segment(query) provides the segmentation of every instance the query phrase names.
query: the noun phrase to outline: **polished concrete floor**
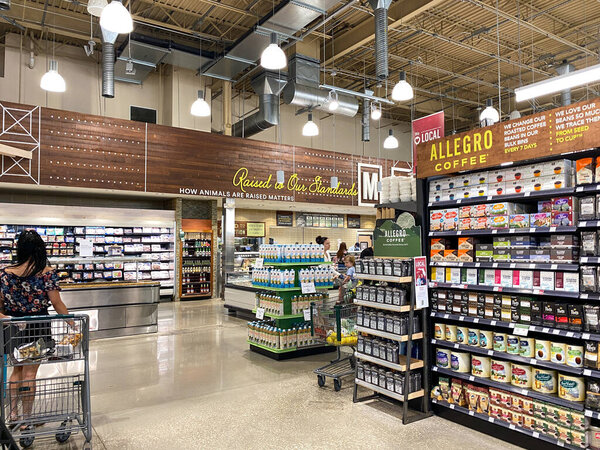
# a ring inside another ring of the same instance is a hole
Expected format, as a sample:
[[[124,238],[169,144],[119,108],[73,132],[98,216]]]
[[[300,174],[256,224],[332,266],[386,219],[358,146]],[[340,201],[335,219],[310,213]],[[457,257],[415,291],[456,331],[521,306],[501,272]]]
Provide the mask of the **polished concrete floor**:
[[[160,332],[154,335],[93,341],[91,353],[92,402],[94,435],[93,448],[98,450],[235,448],[262,449],[314,448],[441,449],[477,448],[481,449],[514,448],[500,441],[436,417],[402,427],[398,406],[380,402],[353,404],[351,383],[347,382],[341,392],[334,392],[330,385],[325,390],[318,387],[312,370],[328,360],[329,354],[278,362],[249,351],[246,342],[246,321],[225,315],[221,301],[160,304]],[[34,443],[35,449],[80,449],[84,445],[79,435],[62,446],[47,440]]]

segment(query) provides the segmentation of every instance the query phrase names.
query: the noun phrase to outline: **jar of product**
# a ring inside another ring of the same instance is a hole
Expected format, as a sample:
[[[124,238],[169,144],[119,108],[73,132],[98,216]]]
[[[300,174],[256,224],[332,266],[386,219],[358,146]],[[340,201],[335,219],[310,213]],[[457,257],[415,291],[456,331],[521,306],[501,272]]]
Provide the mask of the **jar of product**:
[[[578,345],[574,345],[568,344],[566,348],[566,352],[567,356],[566,360],[568,366],[573,367],[583,367],[584,351],[583,346]]]
[[[518,336],[512,335],[507,335],[507,353],[515,355],[519,355],[520,351],[520,341]]]
[[[540,340],[536,339],[535,346],[535,359],[543,361],[551,361],[551,345],[550,341],[544,340]]]
[[[375,358],[380,358],[380,343],[378,340],[374,339],[372,343],[372,356]]]
[[[387,276],[392,276],[393,274],[393,267],[392,260],[386,259],[383,262],[383,267],[384,275]]]
[[[368,383],[372,383],[372,375],[371,366],[367,364],[365,364],[364,367],[364,381]]]
[[[376,293],[376,302],[380,304],[384,304],[385,302],[386,289],[382,287],[378,287]]]
[[[507,348],[507,334],[505,333],[498,333],[494,332],[493,337],[494,342],[493,345],[493,350],[499,352],[506,352]]]
[[[378,386],[379,384],[379,369],[374,366],[373,366],[371,370],[371,383],[374,385]]]
[[[391,356],[391,360],[390,358],[389,361],[395,364],[399,364],[399,347],[398,343],[394,342],[390,345]]]
[[[401,335],[401,322],[400,317],[396,316],[395,318],[394,316],[394,334],[399,335]],[[445,326],[443,329],[445,333]]]
[[[532,387],[534,391],[547,394],[553,394],[557,392],[557,372],[553,370],[549,370],[542,368],[535,367],[533,373],[533,383]]]
[[[468,327],[457,326],[456,337],[456,342],[462,344],[467,345],[468,343]]]
[[[364,337],[361,335],[359,335],[357,339],[357,351],[360,353],[364,353]]]
[[[581,402],[585,400],[585,383],[583,377],[576,377],[561,373],[559,374],[558,391],[558,396],[566,400],[577,402]]]
[[[455,325],[446,324],[445,327],[445,333],[446,341],[452,342],[456,342],[457,340],[457,326]]]
[[[532,384],[532,374],[531,367],[527,365],[512,363],[511,366],[511,384],[518,387],[525,388],[531,388]]]
[[[395,392],[400,395],[403,395],[404,389],[403,390],[404,383],[404,379],[403,375],[399,373],[395,373],[394,376],[394,380]]]
[[[468,345],[473,346],[479,346],[479,330],[477,329],[473,329],[469,328],[468,337]]]
[[[386,373],[385,369],[381,368],[380,370],[379,368],[379,387],[380,387],[384,389],[386,388],[387,381],[386,377]]]
[[[402,261],[400,260],[394,260],[393,263],[393,275],[397,277],[401,277],[402,275]]]
[[[384,271],[383,260],[379,259],[376,259],[375,262],[375,274],[378,275],[384,275]]]
[[[393,392],[395,391],[395,382],[393,372],[389,371],[387,372],[386,373],[386,388],[388,391]]]
[[[378,328],[378,314],[374,312],[372,313],[371,314],[371,321],[370,328],[374,330],[377,330]]]
[[[364,353],[367,355],[372,356],[372,338],[366,337],[364,339]]]
[[[399,306],[401,305],[400,300],[400,290],[397,288],[392,288],[393,296],[392,295],[393,303],[391,303],[395,306]]]
[[[566,344],[564,343],[551,342],[551,362],[559,364],[566,364]]]
[[[356,364],[357,370],[357,378],[364,381],[364,367],[362,362],[358,361]]]
[[[446,333],[445,324],[439,323],[435,323],[434,326],[434,338],[438,340],[443,340],[445,339]]]
[[[535,354],[535,339],[527,337],[520,337],[519,342],[519,356],[529,358],[534,358]]]
[[[490,349],[494,348],[493,347],[493,333],[492,331],[484,330],[480,330],[479,333],[479,343],[481,348]]]

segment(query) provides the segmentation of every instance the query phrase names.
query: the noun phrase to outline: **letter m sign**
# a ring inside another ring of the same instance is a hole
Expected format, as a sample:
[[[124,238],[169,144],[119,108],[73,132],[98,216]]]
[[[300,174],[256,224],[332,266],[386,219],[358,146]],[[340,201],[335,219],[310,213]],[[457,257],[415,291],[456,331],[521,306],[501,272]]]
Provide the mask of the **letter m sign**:
[[[382,178],[382,166],[369,164],[358,163],[358,204],[360,206],[372,206],[380,203],[380,194],[378,190],[378,185]]]

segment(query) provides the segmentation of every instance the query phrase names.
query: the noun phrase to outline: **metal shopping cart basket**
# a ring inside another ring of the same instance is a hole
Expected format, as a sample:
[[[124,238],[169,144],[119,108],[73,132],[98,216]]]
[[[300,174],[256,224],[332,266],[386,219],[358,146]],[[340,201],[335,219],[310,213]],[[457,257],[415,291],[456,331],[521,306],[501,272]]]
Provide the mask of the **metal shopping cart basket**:
[[[86,440],[85,448],[91,448],[92,431],[91,420],[89,374],[89,330],[88,315],[54,315],[0,320],[2,332],[0,333],[2,381],[0,385],[1,418],[14,438],[25,448],[30,447],[37,438],[54,438],[60,443],[66,442],[72,434],[82,432]],[[61,375],[36,378],[29,375],[36,365],[48,370],[50,365]],[[76,365],[76,370],[66,370],[70,366]]]
[[[341,378],[350,375],[354,374],[355,363],[354,350],[357,340],[357,332],[355,331],[357,308],[354,304],[332,304],[325,302],[321,304],[311,303],[311,330],[313,335],[327,345],[335,345],[337,349],[337,358],[326,365],[314,370],[320,387],[325,387],[326,377],[332,377],[335,391],[340,391],[342,384]],[[342,346],[352,347],[352,352],[349,356],[343,357],[341,350]]]

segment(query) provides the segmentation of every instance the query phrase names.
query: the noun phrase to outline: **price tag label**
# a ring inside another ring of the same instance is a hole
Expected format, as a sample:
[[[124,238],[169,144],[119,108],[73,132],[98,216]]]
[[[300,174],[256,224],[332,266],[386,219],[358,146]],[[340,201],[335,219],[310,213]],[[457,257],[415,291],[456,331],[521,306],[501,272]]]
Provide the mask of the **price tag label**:
[[[472,416],[474,416],[474,411],[469,411],[469,415]]]
[[[530,326],[530,331],[532,331],[532,332],[537,330],[536,326]]]
[[[459,347],[459,344],[454,344],[454,348],[457,349],[459,349],[460,345]]]
[[[437,340],[435,339],[433,339],[431,340],[432,344],[436,344],[437,342]]]
[[[526,192],[524,195],[524,197],[529,197],[531,194],[531,192]]]
[[[490,323],[491,326],[495,326],[497,323],[497,321],[496,320],[492,320]]]
[[[561,441],[557,440],[557,446],[562,447],[564,447],[564,441]]]
[[[511,229],[509,229],[509,234],[514,234],[516,230],[513,228]]]
[[[532,436],[535,438],[539,438],[540,435],[539,432],[535,431],[532,434]]]
[[[533,365],[537,365],[538,361],[535,359],[533,357],[530,361],[530,364]]]
[[[475,267],[477,268],[481,267],[481,263],[477,262],[476,264],[475,262]]]
[[[458,199],[456,202],[457,204],[461,204],[462,203],[462,199]]]
[[[493,196],[489,195],[488,197],[487,195],[487,200],[489,201],[493,199]]]
[[[529,327],[525,325],[517,324],[514,329],[513,331],[515,335],[520,336],[522,336],[526,337],[527,336],[529,331]]]
[[[309,294],[316,293],[316,290],[314,282],[302,282],[301,285],[301,289],[303,294]]]
[[[549,332],[549,328],[542,328],[542,332],[544,333],[548,333]]]
[[[492,417],[488,417],[488,421],[491,423],[494,423],[495,421],[496,420]]]
[[[566,335],[568,337],[573,337],[574,335],[574,333],[572,332],[567,332]]]
[[[510,424],[509,427],[509,429],[514,430],[516,430],[516,428],[514,424]]]
[[[265,309],[263,308],[257,308],[256,313],[256,318],[260,320],[264,319]]]
[[[492,350],[488,350],[488,354],[489,356],[493,356],[494,355],[494,351]]]
[[[556,329],[555,328],[552,332],[553,335],[558,335],[560,334],[560,330]]]
[[[430,207],[434,204],[430,202],[429,204],[428,202],[428,207]]]
[[[450,318],[449,317],[449,314],[444,314],[443,318],[446,319]]]
[[[583,192],[584,188],[583,186],[580,186],[576,188],[576,192]]]
[[[515,328],[515,324],[513,323],[509,323],[509,328]]]
[[[473,323],[479,323],[479,318],[475,318],[474,320],[473,318]]]
[[[585,293],[584,293],[580,295],[580,298],[583,299],[587,299],[589,298],[589,294]]]
[[[536,232],[536,228],[530,228],[529,231],[530,233],[534,233]]]
[[[430,237],[434,235],[434,233],[433,232],[429,232],[429,235]]]
[[[593,417],[593,412],[589,410],[585,410],[585,413],[584,413],[586,417],[591,417],[589,418]]]
[[[473,376],[469,376],[469,381],[473,382],[475,379],[475,377]]]
[[[492,266],[493,268],[497,268],[498,267],[498,263],[493,263]]]
[[[588,257],[581,257],[580,260],[581,263],[587,263],[588,261]]]
[[[496,230],[495,228],[493,231],[492,229],[492,234],[497,234],[498,232],[497,228]]]
[[[550,233],[552,233],[556,232],[556,228],[557,228],[555,225],[554,227],[550,227]]]
[[[438,367],[436,366],[434,366],[433,369],[434,372],[437,372],[438,371]]]
[[[590,334],[588,333],[583,333],[582,335],[582,339],[587,340],[591,339],[590,338]]]
[[[521,392],[522,395],[527,396],[528,394],[528,390],[526,389],[522,389]]]
[[[590,369],[584,369],[583,374],[585,376],[591,376],[592,373]]]
[[[264,258],[256,258],[255,262],[253,267],[257,269],[262,269],[264,266]]]
[[[460,320],[461,322],[465,320],[464,316],[460,316],[459,318],[459,322]]]
[[[511,263],[509,267],[512,269],[516,268],[516,263]]]
[[[303,310],[304,318],[305,321],[311,321],[311,309],[309,308]]]
[[[457,231],[457,235],[459,236],[462,235],[462,231]]]
[[[450,409],[455,409],[455,405],[453,404],[451,404],[449,405]]]
[[[558,265],[556,264],[552,264],[551,266],[551,270],[556,270],[558,269]]]

